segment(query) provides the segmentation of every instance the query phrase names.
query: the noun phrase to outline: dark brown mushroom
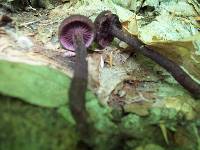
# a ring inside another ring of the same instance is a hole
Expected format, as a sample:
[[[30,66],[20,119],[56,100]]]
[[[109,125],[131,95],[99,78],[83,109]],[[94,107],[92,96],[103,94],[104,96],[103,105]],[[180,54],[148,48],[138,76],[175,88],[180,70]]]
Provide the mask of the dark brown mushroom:
[[[119,29],[121,30],[122,28],[122,26],[120,22],[119,23],[119,19],[116,20],[116,22],[112,22],[112,21],[114,14],[113,14],[109,11],[104,11],[100,13],[96,18],[94,23],[95,25],[96,32],[96,36],[95,40],[98,45],[102,48],[104,48],[110,44],[113,40],[115,36],[115,35],[111,33],[112,27],[114,25]]]
[[[103,11],[103,12],[99,14],[95,20],[96,36],[96,40],[97,44],[101,46],[103,48],[110,44],[112,41],[114,37],[116,37],[122,41],[123,41],[134,48],[133,49],[141,53],[145,56],[151,59],[167,70],[176,80],[178,82],[196,98],[200,98],[200,85],[187,74],[181,67],[171,60],[150,48],[146,47],[144,43],[135,37],[133,37],[129,34],[122,31],[121,23],[120,22],[118,16],[114,14],[113,15],[111,11]]]
[[[84,16],[80,15],[74,15],[65,19],[61,24],[59,28],[59,39],[62,46],[66,49],[68,49],[76,52],[75,61],[74,75],[72,80],[71,83],[69,91],[69,106],[73,116],[77,124],[77,126],[81,134],[81,135],[86,137],[88,133],[87,114],[85,106],[85,96],[87,88],[88,74],[88,64],[86,59],[87,53],[87,49],[86,49],[92,42],[95,36],[95,32],[93,23],[90,19]]]

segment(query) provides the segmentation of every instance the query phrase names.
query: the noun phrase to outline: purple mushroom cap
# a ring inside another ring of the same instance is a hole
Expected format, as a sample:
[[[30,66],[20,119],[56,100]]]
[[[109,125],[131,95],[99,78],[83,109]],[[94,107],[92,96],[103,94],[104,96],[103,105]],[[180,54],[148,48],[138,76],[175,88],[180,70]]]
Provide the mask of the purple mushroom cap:
[[[114,13],[113,15],[111,11],[104,11],[100,13],[96,18],[94,22],[95,27],[96,31],[96,36],[95,40],[98,45],[102,48],[105,48],[107,46],[113,41],[114,37],[111,32],[111,28],[113,24],[114,25],[118,27],[120,30],[122,27],[122,26],[120,22],[119,23],[119,19]]]
[[[84,43],[86,47],[89,47],[93,41],[95,37],[95,29],[93,24],[91,20],[88,18],[84,16],[80,15],[73,15],[69,17],[65,19],[64,19],[59,28],[59,40],[63,48],[66,49],[73,51],[75,51],[75,49],[73,41],[73,37],[75,33],[80,33],[82,34]]]

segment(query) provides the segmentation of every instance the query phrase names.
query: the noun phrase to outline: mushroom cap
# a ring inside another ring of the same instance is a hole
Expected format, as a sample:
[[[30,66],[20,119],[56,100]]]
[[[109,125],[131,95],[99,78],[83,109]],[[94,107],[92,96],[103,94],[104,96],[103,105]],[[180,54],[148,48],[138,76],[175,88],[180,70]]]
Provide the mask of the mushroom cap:
[[[100,13],[96,18],[94,22],[95,27],[96,31],[96,36],[95,40],[98,45],[102,48],[105,48],[107,46],[113,41],[114,37],[111,32],[112,28],[113,25],[119,27],[117,28],[122,29],[122,26],[117,15],[114,14],[110,11],[104,11]]]
[[[60,43],[64,49],[69,49],[67,50],[75,51],[75,47],[73,42],[73,38],[75,34],[76,33],[80,33],[82,34],[84,43],[86,47],[89,47],[93,41],[95,37],[95,30],[94,25],[90,19],[85,16],[81,15],[72,15],[64,19],[60,25],[59,30],[59,39]]]

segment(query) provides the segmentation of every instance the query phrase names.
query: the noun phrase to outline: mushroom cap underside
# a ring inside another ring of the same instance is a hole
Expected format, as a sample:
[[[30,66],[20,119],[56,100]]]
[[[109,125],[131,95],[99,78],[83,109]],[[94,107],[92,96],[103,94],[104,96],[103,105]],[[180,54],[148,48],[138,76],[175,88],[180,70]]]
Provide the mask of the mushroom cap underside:
[[[75,34],[78,33],[80,34],[78,35],[82,35],[83,41],[86,47],[89,47],[93,41],[95,37],[95,29],[94,25],[90,19],[85,16],[81,15],[73,15],[69,17],[68,17],[61,22],[59,29],[59,39],[60,43],[64,49],[67,49],[73,51],[75,50],[74,42],[73,39]]]

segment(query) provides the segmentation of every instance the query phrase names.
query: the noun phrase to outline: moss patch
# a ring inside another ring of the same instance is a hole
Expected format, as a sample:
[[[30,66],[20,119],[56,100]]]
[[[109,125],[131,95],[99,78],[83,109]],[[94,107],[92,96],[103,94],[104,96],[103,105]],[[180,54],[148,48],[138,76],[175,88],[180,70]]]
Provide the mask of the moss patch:
[[[59,115],[55,109],[51,109],[39,107],[24,103],[15,99],[13,99],[1,96],[0,99],[0,112],[1,110],[0,117],[1,122],[0,125],[0,149],[5,150],[40,150],[38,149],[47,150],[64,150],[68,149],[72,150],[76,148],[75,147],[78,137],[77,132],[76,134],[75,129],[68,125],[64,118]]]

